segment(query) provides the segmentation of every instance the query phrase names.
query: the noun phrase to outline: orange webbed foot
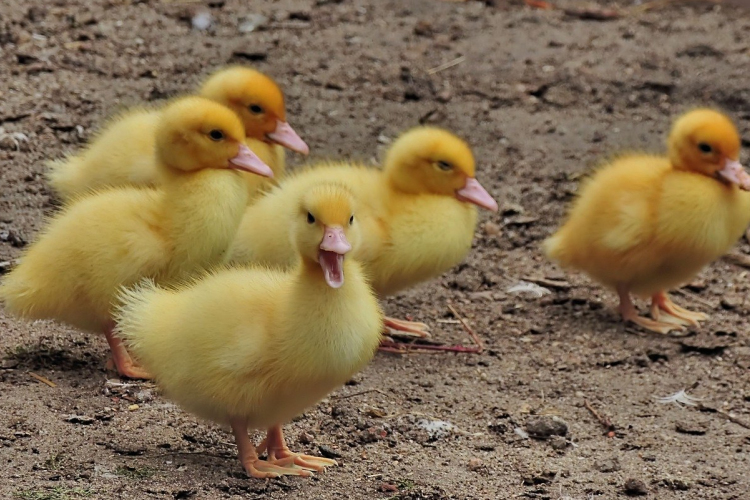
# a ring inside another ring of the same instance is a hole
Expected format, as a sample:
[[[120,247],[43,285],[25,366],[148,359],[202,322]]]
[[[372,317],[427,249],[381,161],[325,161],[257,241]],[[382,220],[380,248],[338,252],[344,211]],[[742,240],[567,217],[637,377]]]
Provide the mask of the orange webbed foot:
[[[334,460],[292,452],[286,445],[284,437],[280,426],[274,426],[268,430],[267,436],[261,446],[266,448],[268,452],[268,462],[283,467],[300,467],[305,470],[318,472],[322,472],[327,467],[339,464]]]
[[[259,458],[255,447],[250,440],[248,434],[247,421],[242,418],[232,418],[230,423],[238,448],[238,457],[243,467],[250,476],[261,479],[279,477],[283,475],[292,475],[306,477],[312,476],[312,472],[292,463],[287,464],[277,463],[273,463]],[[260,446],[261,452],[265,446],[266,440]]]
[[[669,297],[665,292],[659,292],[652,297],[651,314],[652,318],[658,321],[672,322],[686,326],[699,326],[701,321],[707,320],[709,316],[703,313],[690,311],[679,306],[673,303]]]
[[[619,311],[624,321],[629,321],[649,331],[662,334],[669,334],[673,331],[680,332],[685,330],[685,325],[672,321],[661,321],[656,319],[652,319],[640,316],[631,301],[629,291],[623,287],[618,287],[618,294],[620,299]]]
[[[408,321],[389,317],[385,317],[384,322],[386,335],[404,336],[422,338],[430,338],[429,326],[424,323]]]
[[[145,369],[140,366],[133,360],[119,337],[114,334],[114,324],[112,324],[105,329],[105,336],[108,342],[112,355],[111,361],[112,361],[116,370],[120,376],[135,379],[140,379],[149,380],[153,378]],[[111,368],[109,361],[106,367]]]
[[[131,359],[125,360],[118,364],[113,355],[108,361],[106,367],[108,369],[117,371],[120,376],[125,378],[146,380],[150,380],[154,377],[150,373]]]

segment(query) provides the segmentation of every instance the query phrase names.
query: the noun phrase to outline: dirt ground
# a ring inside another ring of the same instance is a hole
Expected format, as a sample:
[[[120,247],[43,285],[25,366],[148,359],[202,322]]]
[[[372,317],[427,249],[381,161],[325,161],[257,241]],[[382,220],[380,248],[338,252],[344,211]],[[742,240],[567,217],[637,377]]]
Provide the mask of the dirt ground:
[[[749,19],[745,11],[708,4],[674,5],[605,21],[501,2],[289,0],[269,1],[213,0],[206,4],[175,0],[3,0],[0,10],[0,124],[7,133],[25,133],[29,142],[0,139],[0,262],[15,259],[56,207],[43,177],[45,161],[82,146],[102,119],[125,106],[161,100],[189,90],[207,73],[230,62],[252,64],[276,78],[287,92],[289,119],[318,157],[351,157],[373,162],[399,131],[422,122],[448,127],[471,141],[479,163],[478,177],[502,205],[499,215],[483,215],[467,262],[438,279],[387,301],[386,312],[429,322],[436,340],[447,343],[470,343],[446,307],[452,303],[480,335],[487,348],[483,355],[380,355],[352,382],[285,428],[292,448],[336,457],[341,465],[311,479],[253,480],[240,467],[230,433],[190,416],[160,397],[152,384],[122,381],[103,367],[108,354],[104,340],[50,322],[22,323],[0,312],[0,493],[1,499],[154,498],[370,498],[419,499],[519,498],[562,499],[615,498],[642,491],[650,498],[750,499],[750,430],[709,408],[750,420],[750,343],[746,272],[727,261],[716,262],[674,300],[712,315],[711,320],[685,338],[661,337],[624,327],[614,312],[615,296],[577,275],[565,275],[541,256],[538,245],[560,222],[580,177],[603,155],[626,147],[659,151],[672,116],[695,104],[709,104],[729,110],[750,145],[750,92],[747,85]],[[560,279],[544,297],[507,292],[526,277]],[[703,398],[705,409],[658,403],[655,399],[693,386],[690,394]],[[543,440],[523,437],[541,418],[566,435]],[[207,31],[192,29],[190,19],[202,7],[213,19]],[[614,425],[612,436],[585,406],[586,402]],[[248,32],[258,13],[266,16],[260,27]],[[38,381],[32,373],[52,380],[55,388]]]

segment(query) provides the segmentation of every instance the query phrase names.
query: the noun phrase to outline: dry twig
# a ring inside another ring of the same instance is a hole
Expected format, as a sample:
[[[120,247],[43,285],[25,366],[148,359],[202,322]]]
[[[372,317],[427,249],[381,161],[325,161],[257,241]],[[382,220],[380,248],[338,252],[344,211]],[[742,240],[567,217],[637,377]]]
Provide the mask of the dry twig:
[[[464,329],[469,335],[475,343],[478,349],[476,352],[478,353],[482,353],[484,349],[483,343],[479,337],[467,323],[463,317],[459,315],[455,308],[450,304],[448,304],[448,307],[456,319],[460,321]]]
[[[723,256],[724,260],[731,263],[744,268],[750,269],[750,256],[737,252],[732,252]]]
[[[29,372],[30,376],[38,381],[43,383],[49,386],[50,387],[54,388],[57,386],[55,383],[48,379],[33,372]]]
[[[562,280],[557,280],[545,278],[540,278],[528,276],[523,278],[524,281],[530,282],[539,285],[554,289],[563,290],[569,290],[572,286],[569,282]]]
[[[459,57],[430,69],[426,71],[428,75],[432,75],[455,66],[464,62],[466,58],[465,56],[459,56]]]
[[[376,392],[382,395],[385,395],[385,393],[379,389],[375,388],[370,389],[350,394],[333,396],[329,399],[338,400],[349,399],[349,398],[369,393]]]
[[[584,399],[584,405],[589,412],[594,416],[601,425],[605,428],[607,437],[611,438],[615,436],[615,427],[609,418],[601,415],[594,409],[588,401]]]

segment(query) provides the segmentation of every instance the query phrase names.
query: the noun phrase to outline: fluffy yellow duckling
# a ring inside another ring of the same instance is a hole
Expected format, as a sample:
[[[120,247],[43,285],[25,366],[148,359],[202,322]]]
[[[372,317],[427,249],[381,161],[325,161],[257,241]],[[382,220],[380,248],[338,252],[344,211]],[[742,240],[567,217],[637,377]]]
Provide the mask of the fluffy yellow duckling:
[[[247,191],[242,171],[271,177],[273,171],[243,144],[244,132],[241,122],[231,110],[207,99],[192,97],[179,100],[168,106],[161,115],[156,134],[157,155],[165,182],[162,189],[128,187],[105,190],[74,201],[52,219],[45,230],[23,257],[20,265],[5,278],[0,287],[0,296],[9,312],[28,319],[56,319],[85,330],[105,333],[118,371],[122,375],[134,378],[147,378],[148,374],[135,364],[117,338],[112,335],[111,306],[118,288],[135,282],[144,277],[151,277],[160,282],[185,279],[193,273],[222,261],[241,220],[247,200]]]
[[[750,195],[740,190],[750,190],[750,177],[739,162],[740,140],[737,130],[728,117],[711,109],[697,109],[682,116],[675,122],[668,140],[669,157],[645,155],[625,155],[604,166],[583,186],[564,226],[543,244],[546,255],[564,266],[581,270],[603,284],[616,289],[620,300],[619,311],[624,319],[654,332],[667,333],[708,318],[704,314],[688,311],[671,302],[665,291],[688,281],[705,266],[725,253],[740,237],[750,222]],[[651,319],[639,316],[630,298],[631,293],[652,298]]]
[[[287,272],[260,267],[219,270],[189,284],[168,290],[148,283],[123,292],[117,317],[118,334],[152,373],[167,395],[193,413],[216,422],[230,424],[237,442],[240,460],[250,476],[264,478],[285,474],[310,475],[307,469],[319,471],[335,461],[290,452],[285,443],[281,426],[343,384],[368,363],[378,347],[383,315],[359,264],[346,255],[360,245],[360,228],[350,190],[336,184],[324,184],[313,187],[293,201],[287,199],[295,216],[281,234],[282,243],[291,247],[298,256],[298,266]],[[267,429],[267,437],[257,452],[248,435],[248,429]],[[263,450],[268,450],[268,461],[258,459]]]
[[[383,169],[341,163],[325,164],[306,169],[291,176],[277,188],[247,209],[237,236],[229,251],[230,260],[239,263],[257,263],[285,267],[293,265],[296,255],[285,245],[287,228],[296,215],[288,200],[296,198],[316,183],[323,181],[335,181],[346,185],[355,195],[360,205],[360,222],[364,229],[364,242],[357,258],[363,263],[378,295],[386,296],[439,275],[459,263],[470,250],[477,219],[477,206],[495,211],[498,205],[475,178],[475,161],[468,144],[449,132],[432,127],[419,127],[406,132],[394,142],[387,155]],[[386,317],[386,326],[392,329],[426,336],[426,325]]]
[[[65,201],[81,194],[107,186],[155,186],[165,183],[166,175],[159,167],[155,152],[155,137],[162,110],[135,109],[112,120],[84,150],[77,155],[51,162],[47,180]],[[273,170],[276,177],[281,177],[285,167],[285,160],[282,146],[304,154],[309,152],[308,147],[287,122],[283,95],[277,84],[268,76],[258,71],[243,67],[229,67],[210,76],[200,89],[200,95],[224,105],[236,112],[244,124],[248,146]],[[269,180],[255,175],[246,175],[250,197],[269,185]]]

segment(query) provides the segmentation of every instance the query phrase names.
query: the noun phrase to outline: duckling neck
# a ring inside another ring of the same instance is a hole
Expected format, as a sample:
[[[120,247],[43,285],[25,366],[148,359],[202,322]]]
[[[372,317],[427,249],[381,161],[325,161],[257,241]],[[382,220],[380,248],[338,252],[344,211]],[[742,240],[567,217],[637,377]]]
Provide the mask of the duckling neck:
[[[172,173],[165,184],[162,201],[162,208],[164,215],[166,236],[173,245],[172,268],[170,275],[182,276],[223,262],[226,251],[238,229],[247,201],[248,193],[242,174],[231,170],[204,169],[197,172],[187,173],[182,172]]]
[[[289,342],[285,342],[284,356],[291,356],[290,350],[305,353],[306,358],[315,359],[317,364],[334,374],[346,373],[345,378],[365,364],[375,351],[380,340],[381,322],[379,307],[358,263],[347,257],[343,265],[344,283],[340,288],[334,289],[327,284],[322,270],[316,262],[304,259],[296,270],[286,305],[281,312],[290,333]]]
[[[396,192],[404,194],[411,194],[413,195],[420,194],[421,191],[417,188],[416,183],[412,182],[402,181],[399,176],[392,171],[387,169],[386,172],[386,182],[388,187],[391,192]]]
[[[690,169],[683,158],[679,147],[676,145],[670,142],[668,146],[668,155],[669,161],[671,165],[674,170],[685,171],[689,171]]]

